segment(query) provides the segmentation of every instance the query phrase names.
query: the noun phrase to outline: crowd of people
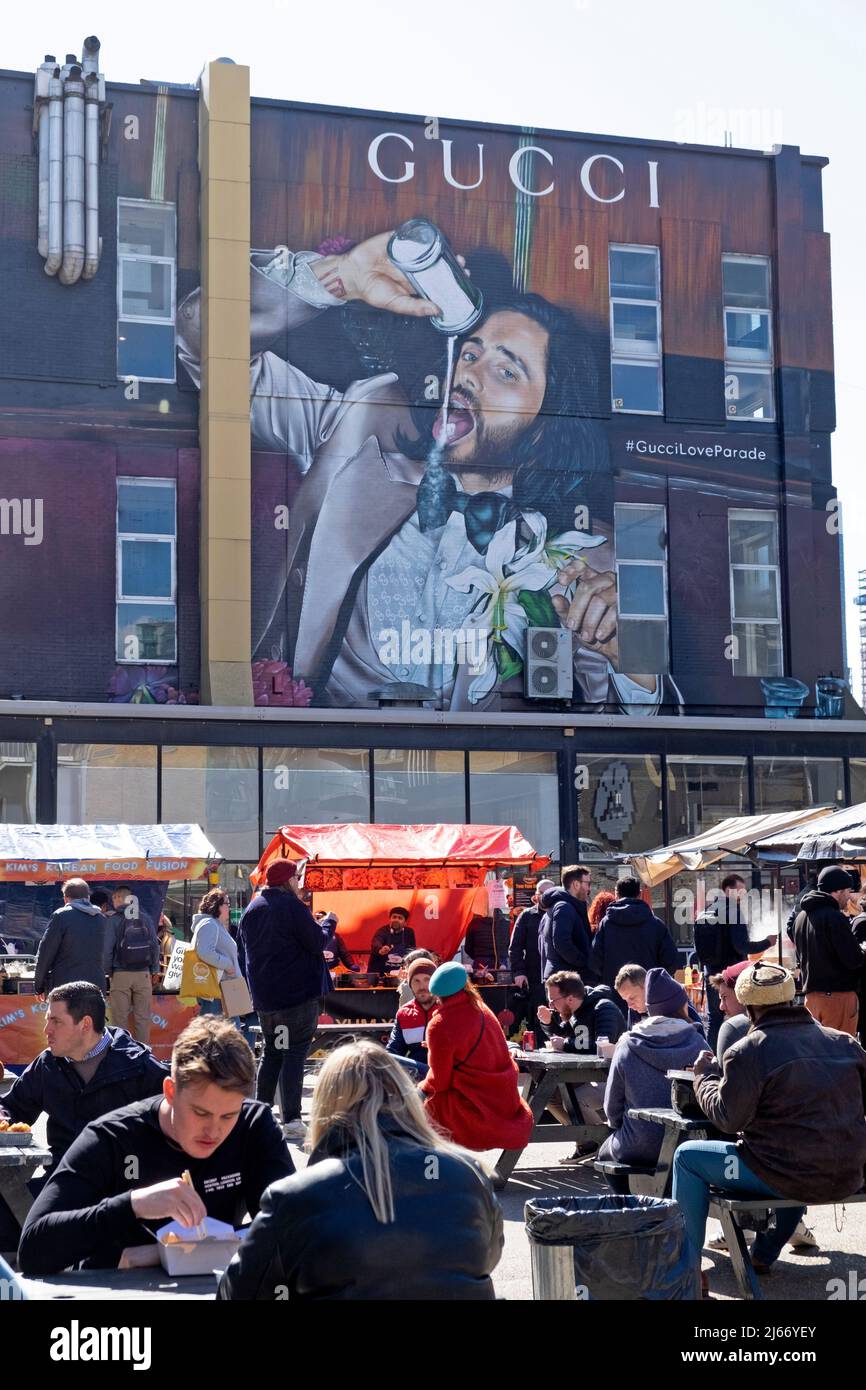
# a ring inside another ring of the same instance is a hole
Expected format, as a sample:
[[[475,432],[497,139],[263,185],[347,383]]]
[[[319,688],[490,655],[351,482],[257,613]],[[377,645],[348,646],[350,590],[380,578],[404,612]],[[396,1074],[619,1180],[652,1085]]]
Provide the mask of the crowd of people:
[[[369,971],[399,984],[398,1006],[387,1043],[357,1042],[338,1047],[319,1068],[308,1121],[302,1115],[305,1063],[335,968],[355,966],[332,913],[313,913],[299,892],[294,863],[273,861],[234,933],[224,890],[207,892],[193,923],[192,949],[225,980],[244,980],[261,1029],[262,1051],[257,1064],[242,1019],[210,999],[180,1036],[166,1065],[154,1059],[143,1033],[143,1003],[158,967],[159,936],[128,887],[98,898],[81,879],[69,880],[40,947],[35,988],[47,997],[46,1048],[14,1081],[1,1103],[8,1119],[32,1124],[45,1113],[51,1159],[22,1230],[0,1203],[0,1250],[14,1248],[24,1274],[116,1266],[130,1247],[153,1246],[162,1222],[196,1226],[206,1217],[252,1228],[220,1282],[219,1298],[493,1298],[491,1274],[502,1252],[502,1219],[484,1152],[525,1148],[536,1122],[521,1093],[514,1048],[464,965],[417,944],[406,910],[395,908],[370,945]],[[799,975],[758,955],[743,922],[740,876],[723,881],[721,902],[696,925],[695,942],[705,978],[706,1019],[678,980],[680,955],[669,932],[628,873],[603,901],[591,897],[591,870],[574,864],[563,869],[560,885],[543,879],[513,929],[509,962],[524,1017],[553,1051],[609,1057],[607,1080],[567,1087],[572,1116],[551,1101],[553,1117],[603,1127],[604,1141],[579,1144],[566,1163],[657,1164],[663,1136],[662,1125],[632,1114],[670,1105],[670,1070],[693,1072],[696,1103],[722,1138],[681,1144],[675,1155],[672,1186],[695,1264],[700,1267],[711,1190],[796,1201],[754,1240],[753,1264],[767,1273],[787,1243],[810,1242],[802,1221],[807,1204],[847,1198],[862,1187],[866,1150],[866,1054],[857,1040],[858,996],[866,967],[865,916],[849,916],[854,886],[849,870],[829,865],[802,897],[788,923]],[[298,1172],[289,1145],[307,1142],[309,1162]]]

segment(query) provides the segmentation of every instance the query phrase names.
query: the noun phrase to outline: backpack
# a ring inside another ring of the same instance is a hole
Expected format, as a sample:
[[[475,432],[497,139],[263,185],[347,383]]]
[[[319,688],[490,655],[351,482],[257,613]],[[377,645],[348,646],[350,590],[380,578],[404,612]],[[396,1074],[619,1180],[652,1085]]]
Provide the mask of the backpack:
[[[719,919],[718,913],[711,909],[700,914],[695,921],[694,930],[694,947],[697,958],[710,973],[716,973],[726,966],[730,952],[730,945],[725,923]]]
[[[125,919],[117,945],[115,957],[115,969],[131,971],[150,970],[152,946],[151,934],[146,924],[139,918]]]

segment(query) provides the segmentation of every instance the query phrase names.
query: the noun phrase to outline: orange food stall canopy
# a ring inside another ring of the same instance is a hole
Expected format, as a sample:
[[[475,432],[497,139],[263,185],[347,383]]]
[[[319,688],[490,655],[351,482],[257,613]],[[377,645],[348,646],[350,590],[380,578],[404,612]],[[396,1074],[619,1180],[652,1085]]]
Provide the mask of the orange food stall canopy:
[[[52,883],[73,876],[105,880],[120,878],[133,880],[162,881],[202,878],[210,865],[219,863],[222,857],[197,824],[178,823],[159,825],[97,824],[87,825],[22,825],[0,824],[0,882]]]
[[[549,857],[538,855],[516,826],[445,824],[385,825],[345,824],[283,826],[267,845],[251,878],[257,887],[269,863],[284,858],[303,864],[303,886],[311,891],[372,889],[377,890],[419,888],[466,888],[480,886],[487,871],[499,866],[522,867],[533,872],[549,864]]]

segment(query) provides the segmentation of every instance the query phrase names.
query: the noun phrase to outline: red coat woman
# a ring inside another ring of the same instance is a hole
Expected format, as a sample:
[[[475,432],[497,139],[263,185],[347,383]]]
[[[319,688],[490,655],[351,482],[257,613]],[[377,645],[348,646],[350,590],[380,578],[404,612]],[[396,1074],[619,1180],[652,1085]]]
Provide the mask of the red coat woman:
[[[421,1085],[429,1117],[457,1143],[472,1150],[524,1148],[534,1125],[531,1111],[518,1092],[518,1071],[497,1018],[481,999],[461,965],[450,961],[437,968],[429,985],[438,1002],[427,1028],[429,1073]]]

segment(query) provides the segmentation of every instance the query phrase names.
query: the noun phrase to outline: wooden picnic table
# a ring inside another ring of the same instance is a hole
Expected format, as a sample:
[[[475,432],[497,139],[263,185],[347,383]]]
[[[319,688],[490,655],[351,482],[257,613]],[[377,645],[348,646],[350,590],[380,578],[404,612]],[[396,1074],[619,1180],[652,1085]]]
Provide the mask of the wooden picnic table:
[[[16,1220],[21,1226],[34,1202],[27,1185],[37,1168],[51,1163],[51,1154],[49,1150],[36,1144],[16,1146],[0,1146],[0,1195],[6,1202]]]
[[[518,1051],[513,1053],[521,1074],[529,1077],[529,1086],[525,1098],[533,1114],[534,1124],[528,1143],[600,1142],[610,1134],[609,1126],[578,1124],[567,1089],[569,1085],[606,1081],[610,1062],[595,1055],[558,1052],[544,1049],[530,1052]],[[498,1190],[506,1186],[523,1149],[503,1151],[495,1169],[494,1184]],[[549,1103],[557,1099],[576,1122],[567,1126],[559,1121],[541,1126],[540,1121]]]
[[[24,1278],[18,1275],[28,1300],[41,1301],[54,1300],[77,1301],[140,1300],[215,1300],[217,1281],[214,1275],[171,1276],[160,1266],[126,1270],[111,1269],[105,1270],[69,1271],[39,1279]]]
[[[716,1139],[722,1137],[713,1125],[706,1119],[685,1118],[672,1108],[639,1107],[629,1109],[628,1113],[631,1118],[663,1125],[664,1135],[654,1175],[635,1176],[630,1183],[630,1190],[638,1195],[663,1197],[669,1194],[672,1177],[672,1167],[675,1152],[681,1143],[691,1140]]]

